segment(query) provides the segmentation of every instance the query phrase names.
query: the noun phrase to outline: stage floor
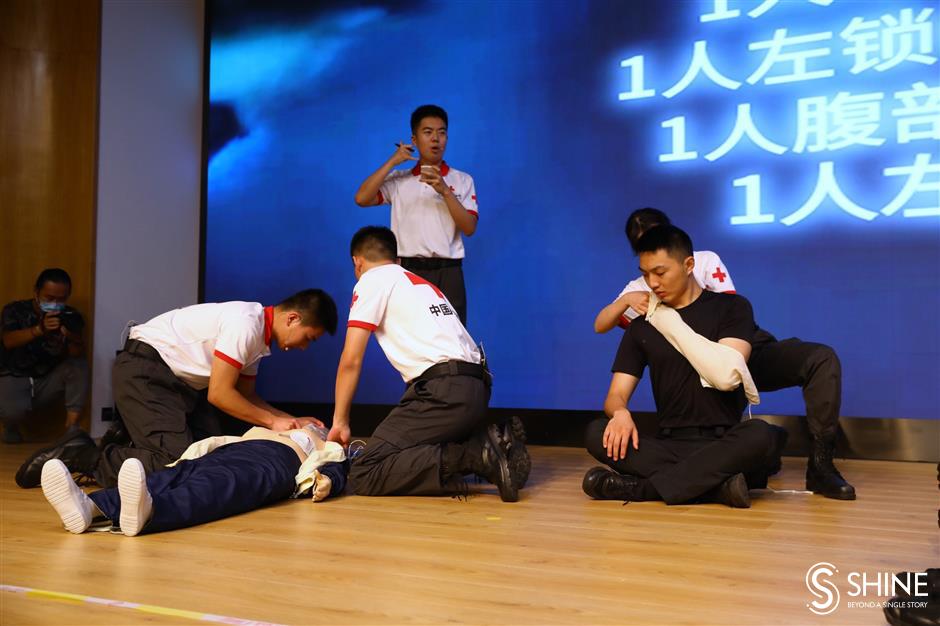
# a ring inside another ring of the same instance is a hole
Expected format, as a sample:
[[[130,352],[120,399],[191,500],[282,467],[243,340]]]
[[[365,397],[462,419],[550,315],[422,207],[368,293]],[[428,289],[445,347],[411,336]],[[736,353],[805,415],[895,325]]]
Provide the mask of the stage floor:
[[[13,482],[14,471],[35,445],[0,445],[0,624],[32,624],[245,623],[249,620],[287,624],[884,624],[880,607],[851,607],[848,602],[881,602],[885,597],[850,598],[847,577],[853,572],[876,573],[918,570],[939,564],[937,467],[933,464],[872,461],[839,461],[838,466],[861,494],[856,502],[839,502],[805,494],[756,492],[751,510],[733,510],[720,505],[666,506],[661,503],[592,502],[579,489],[584,471],[594,464],[584,450],[533,446],[534,470],[520,503],[503,504],[489,485],[465,502],[449,498],[341,498],[321,503],[290,501],[259,511],[186,530],[131,538],[101,532],[75,536],[65,532],[39,490],[20,490]],[[841,594],[837,609],[823,618],[810,612],[811,595],[804,580],[810,566],[827,561],[839,570],[831,579]],[[805,459],[785,458],[783,471],[770,482],[773,489],[802,489]],[[97,603],[91,598],[135,604]]]

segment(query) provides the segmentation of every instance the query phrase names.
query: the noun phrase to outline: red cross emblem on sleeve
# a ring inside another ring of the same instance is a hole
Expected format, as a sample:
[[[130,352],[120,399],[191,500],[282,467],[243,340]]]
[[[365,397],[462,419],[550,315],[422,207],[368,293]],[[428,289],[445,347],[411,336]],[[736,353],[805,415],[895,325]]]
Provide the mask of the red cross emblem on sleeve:
[[[719,267],[717,267],[715,273],[712,274],[712,277],[717,279],[718,281],[723,283],[725,278],[728,275],[722,272],[719,265]]]

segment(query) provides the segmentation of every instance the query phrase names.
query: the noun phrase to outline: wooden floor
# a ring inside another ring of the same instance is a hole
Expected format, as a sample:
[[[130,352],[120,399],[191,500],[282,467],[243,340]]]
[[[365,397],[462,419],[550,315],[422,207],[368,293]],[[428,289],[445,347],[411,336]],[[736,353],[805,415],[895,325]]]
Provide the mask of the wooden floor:
[[[851,571],[875,573],[922,569],[940,563],[937,520],[937,467],[931,464],[844,460],[837,464],[861,494],[856,502],[839,502],[812,495],[757,492],[751,510],[734,510],[717,505],[667,507],[661,503],[594,502],[580,492],[581,476],[593,463],[584,451],[568,448],[533,448],[534,471],[521,503],[503,504],[488,485],[467,502],[446,498],[379,498],[345,497],[321,503],[289,501],[264,510],[186,530],[132,538],[102,532],[75,536],[65,532],[39,490],[18,490],[12,479],[16,466],[35,446],[0,446],[0,624],[194,624],[201,619],[243,624],[250,620],[288,624],[884,624],[880,608],[848,608],[844,575]],[[810,595],[803,580],[809,568],[821,560],[834,564],[840,571],[841,607],[821,618],[809,612]],[[772,489],[802,489],[805,460],[788,457]],[[85,596],[128,603],[125,607],[91,603]]]

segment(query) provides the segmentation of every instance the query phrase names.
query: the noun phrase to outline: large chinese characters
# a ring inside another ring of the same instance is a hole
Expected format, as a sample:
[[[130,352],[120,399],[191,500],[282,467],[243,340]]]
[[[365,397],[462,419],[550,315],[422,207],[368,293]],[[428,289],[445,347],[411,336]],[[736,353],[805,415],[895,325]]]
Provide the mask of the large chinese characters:
[[[730,184],[741,191],[730,225],[737,226],[777,223],[790,227],[832,206],[859,220],[940,217],[940,68],[936,54],[937,20],[933,6],[910,7],[898,2],[845,3],[838,15],[846,16],[846,10],[864,10],[872,14],[846,17],[840,29],[812,30],[813,19],[802,21],[803,26],[772,24],[761,32],[761,21],[785,4],[777,0],[709,0],[698,17],[699,26],[706,30],[728,20],[753,20],[749,31],[761,38],[735,49],[736,67],[723,67],[709,56],[709,38],[694,40],[684,74],[657,89],[646,72],[646,55],[635,55],[620,61],[626,90],[617,95],[624,105],[659,96],[670,103],[683,102],[696,111],[696,86],[707,81],[733,99],[734,121],[718,141],[707,142],[699,131],[712,122],[690,113],[670,116],[659,124],[667,136],[666,149],[657,151],[657,161],[667,167],[680,162],[698,162],[702,168],[727,158],[743,144],[768,155],[796,155],[806,159],[805,169],[815,177],[815,185],[805,199],[783,206],[763,197],[761,184],[767,173],[756,171],[732,178]],[[839,186],[839,167],[852,167],[845,154],[851,150],[856,157],[862,149],[883,159],[879,172],[892,197],[876,202],[869,197],[853,198]],[[789,123],[758,125],[758,98],[772,91],[774,112],[786,117]],[[840,5],[836,0],[790,0],[788,8],[799,2],[805,18]],[[864,84],[878,88],[859,90],[857,77],[873,79]],[[923,80],[909,80],[911,68],[918,68]],[[894,77],[903,71],[907,84]]]

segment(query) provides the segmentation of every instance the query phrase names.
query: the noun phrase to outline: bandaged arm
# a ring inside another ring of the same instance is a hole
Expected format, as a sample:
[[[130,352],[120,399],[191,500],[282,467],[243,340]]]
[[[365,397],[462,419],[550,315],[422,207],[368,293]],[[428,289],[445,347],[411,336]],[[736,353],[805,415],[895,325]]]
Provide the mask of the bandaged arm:
[[[652,292],[647,319],[667,340],[670,344],[684,356],[699,374],[703,386],[726,391],[732,390],[743,384],[748,401],[752,404],[759,404],[759,394],[745,362],[750,355],[751,347],[749,342],[741,338],[727,337],[714,342],[696,333],[683,321],[678,312],[662,303]]]

